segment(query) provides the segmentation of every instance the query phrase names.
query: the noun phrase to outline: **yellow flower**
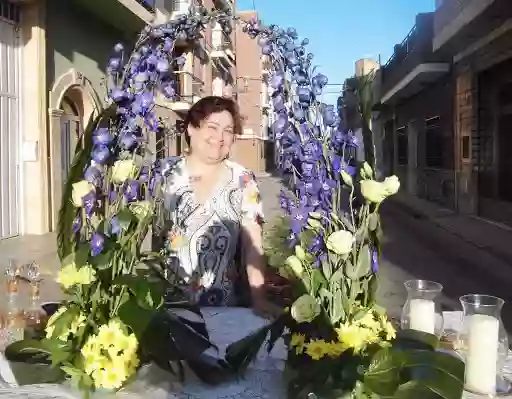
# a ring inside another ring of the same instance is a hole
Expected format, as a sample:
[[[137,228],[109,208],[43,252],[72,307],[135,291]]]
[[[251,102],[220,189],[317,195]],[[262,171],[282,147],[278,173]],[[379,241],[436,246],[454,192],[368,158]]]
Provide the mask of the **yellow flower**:
[[[329,250],[339,255],[345,255],[351,252],[354,241],[354,236],[348,231],[344,230],[340,230],[333,233],[327,238],[326,245]]]
[[[394,176],[386,177],[383,183],[385,189],[387,193],[387,196],[395,195],[399,190],[400,186],[400,182],[397,176],[393,175]]]
[[[375,203],[380,203],[388,196],[388,192],[386,188],[383,183],[372,180],[364,180],[360,182],[361,192],[363,196],[368,202]]]
[[[138,169],[133,160],[131,159],[124,160],[119,160],[114,163],[112,170],[112,179],[115,183],[120,184],[124,183],[126,180],[133,179],[137,175]]]
[[[347,349],[342,343],[338,342],[329,342],[327,345],[327,355],[331,357],[336,358],[338,357]]]
[[[101,347],[106,349],[109,347],[117,347],[117,343],[122,340],[125,334],[121,325],[118,321],[112,319],[109,323],[100,327],[97,335],[98,343]]]
[[[303,334],[299,334],[293,333],[295,334],[292,334],[290,345],[295,348],[295,351],[297,355],[303,353],[305,346],[305,337]]]
[[[300,277],[302,274],[304,270],[301,260],[296,256],[292,255],[287,258],[285,262],[292,270],[296,277]]]
[[[292,305],[291,310],[291,314],[294,319],[299,323],[308,323],[314,320],[320,313],[321,309],[320,305],[315,298],[309,295],[305,294],[298,298]]]
[[[77,207],[81,207],[83,205],[83,201],[82,198],[94,189],[94,185],[86,180],[82,180],[82,181],[77,182],[72,185],[72,200],[73,204]]]
[[[99,370],[104,369],[109,367],[109,361],[107,357],[100,355],[96,355],[90,354],[92,355],[84,356],[84,371],[88,374],[90,375]]]
[[[380,322],[383,329],[386,335],[386,340],[388,341],[392,340],[396,338],[396,331],[393,325],[390,323],[385,315],[380,316]]]
[[[365,346],[367,341],[368,335],[368,329],[362,328],[355,324],[345,323],[340,326],[336,331],[337,332],[339,341],[343,344],[345,348],[352,348],[356,354],[360,352]]]
[[[96,274],[95,270],[91,267],[86,265],[77,270],[76,264],[74,262],[63,267],[59,272],[56,279],[57,283],[63,286],[64,289],[68,289],[76,285],[88,285],[96,280]]]
[[[246,200],[248,204],[256,204],[260,202],[260,195],[259,191],[256,187],[252,187],[247,189],[246,190]]]
[[[323,340],[311,340],[306,346],[306,354],[314,360],[319,360],[327,354],[329,350],[329,345]]]
[[[128,376],[127,375],[127,371],[125,366],[120,364],[115,366],[111,362],[107,367],[97,370],[92,373],[92,377],[94,381],[96,387],[105,389],[110,390],[119,389],[126,380]]]
[[[371,311],[367,313],[360,319],[355,323],[360,326],[365,326],[372,330],[376,332],[379,332],[382,328],[380,323],[376,320],[372,312]]]

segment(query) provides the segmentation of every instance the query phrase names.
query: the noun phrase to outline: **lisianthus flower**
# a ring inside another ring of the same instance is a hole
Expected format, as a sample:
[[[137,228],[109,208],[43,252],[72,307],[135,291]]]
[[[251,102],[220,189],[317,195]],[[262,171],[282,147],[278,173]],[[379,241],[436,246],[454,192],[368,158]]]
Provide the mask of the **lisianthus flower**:
[[[340,230],[333,233],[328,237],[326,241],[326,245],[328,249],[336,254],[341,255],[345,255],[349,254],[352,250],[355,239],[352,233],[348,231],[344,230]]]
[[[82,180],[72,185],[72,198],[73,204],[77,207],[81,207],[83,204],[83,198],[92,191],[94,190],[94,185],[90,182],[86,180]]]
[[[315,298],[310,295],[306,294],[298,298],[292,305],[291,310],[291,314],[294,319],[299,323],[308,323],[312,321],[319,315],[321,311],[321,307]]]

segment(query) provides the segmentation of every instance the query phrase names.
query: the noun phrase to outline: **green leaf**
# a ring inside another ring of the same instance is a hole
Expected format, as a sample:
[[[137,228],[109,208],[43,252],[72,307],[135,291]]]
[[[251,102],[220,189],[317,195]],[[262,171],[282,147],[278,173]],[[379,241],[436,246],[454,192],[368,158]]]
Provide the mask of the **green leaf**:
[[[322,273],[319,269],[313,269],[311,272],[311,292],[315,295],[316,295],[319,289],[327,284],[327,282],[324,277]]]
[[[418,349],[433,350],[439,347],[440,341],[437,336],[420,331],[409,329],[407,330],[401,330],[397,332],[397,336],[393,343],[393,347],[400,349]]]
[[[146,308],[141,307],[136,299],[132,297],[120,306],[118,313],[119,317],[124,324],[130,327],[139,340],[141,339],[145,332],[152,319],[155,317],[156,313],[154,310],[150,310]]]
[[[328,259],[322,259],[321,262],[323,274],[324,274],[326,280],[327,279],[329,281],[332,275],[332,272],[330,263]]]
[[[346,313],[344,309],[342,293],[340,289],[337,289],[334,291],[332,307],[333,308],[331,317],[331,321],[333,324],[338,322],[340,320],[346,316]]]
[[[343,267],[340,267],[333,273],[329,280],[329,283],[332,284],[340,282],[343,278],[344,276],[344,272]],[[346,264],[350,263],[348,262],[348,260]]]
[[[75,305],[70,305],[52,324],[54,327],[52,334],[53,337],[60,337],[69,327],[76,318],[79,317],[80,311]]]
[[[41,384],[58,383],[63,382],[65,376],[61,369],[45,364],[33,364],[14,362],[10,362],[9,364],[17,383],[22,386],[27,385]]]
[[[444,397],[439,395],[423,383],[419,381],[409,381],[408,383],[402,384],[392,397],[394,399],[439,399]],[[457,398],[458,399],[462,398],[460,394]]]
[[[347,261],[346,276],[353,280],[357,280],[365,276],[371,272],[371,257],[369,247],[366,243],[359,252],[356,266],[351,268]]]
[[[128,208],[124,208],[118,212],[116,216],[119,223],[120,228],[124,231],[128,230],[131,224],[134,219],[134,215]]]
[[[154,281],[148,280],[148,277],[143,277],[135,275],[121,275],[114,280],[113,284],[116,285],[129,287],[128,288],[137,299],[139,305],[145,308],[152,309],[158,309],[163,304],[164,290],[163,284],[159,281]]]
[[[384,348],[375,353],[375,354],[372,358],[370,364],[366,370],[363,378],[365,386],[378,395],[387,396],[391,396],[397,389],[400,381],[398,371],[393,359],[392,354],[388,348]]]
[[[374,231],[376,230],[379,224],[380,220],[379,214],[375,212],[371,214],[370,214],[369,218],[368,225],[369,230],[373,232]]]

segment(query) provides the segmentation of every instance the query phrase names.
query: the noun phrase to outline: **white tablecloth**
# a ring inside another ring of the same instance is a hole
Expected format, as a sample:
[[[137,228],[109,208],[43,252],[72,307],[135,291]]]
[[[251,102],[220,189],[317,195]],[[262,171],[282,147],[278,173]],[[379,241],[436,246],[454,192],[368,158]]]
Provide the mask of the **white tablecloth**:
[[[182,385],[164,372],[153,366],[149,366],[141,371],[138,379],[127,388],[117,393],[116,398],[134,399],[139,398],[164,399],[282,399],[286,398],[282,375],[286,353],[283,343],[279,341],[271,355],[267,356],[264,348],[260,353],[256,362],[252,364],[245,378],[214,387],[201,383],[191,373],[187,374],[186,385]],[[218,346],[222,357],[227,345],[245,336],[267,322],[253,314],[249,309],[237,308],[208,308],[203,311],[212,340]],[[0,395],[4,399],[17,398],[52,399],[62,398],[71,399],[81,399],[80,393],[61,385],[48,385],[13,387],[0,383]],[[456,325],[459,313],[450,312],[446,317],[450,325]],[[507,363],[507,374],[512,376],[512,355]],[[478,399],[475,395],[465,394],[463,399]],[[104,394],[97,396],[106,398],[115,396]]]

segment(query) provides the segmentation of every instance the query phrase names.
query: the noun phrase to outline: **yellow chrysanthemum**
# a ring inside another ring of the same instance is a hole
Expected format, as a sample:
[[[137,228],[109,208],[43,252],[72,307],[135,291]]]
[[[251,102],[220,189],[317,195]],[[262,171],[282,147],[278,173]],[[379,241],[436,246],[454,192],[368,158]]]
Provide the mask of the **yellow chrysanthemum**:
[[[327,354],[329,357],[336,358],[340,356],[347,349],[342,343],[338,342],[329,342],[327,345]]]
[[[336,331],[337,332],[339,341],[347,348],[352,348],[354,351],[354,353],[359,353],[364,347],[367,341],[368,335],[368,330],[360,327],[355,324],[345,323],[339,327]]]
[[[127,330],[123,324],[118,320],[111,320],[108,324],[100,326],[99,330],[97,335],[90,336],[82,348],[81,352],[84,358],[84,368],[87,374],[91,375],[96,387],[110,390],[115,389],[119,389],[128,378],[135,373],[139,364],[139,360],[137,355],[138,343],[134,334],[128,334]]]
[[[310,358],[311,357],[314,360],[319,360],[325,356],[328,353],[329,347],[328,343],[323,340],[311,340],[306,346],[306,352]]]
[[[92,267],[88,266],[84,266],[78,270],[75,263],[71,263],[60,270],[56,279],[57,283],[63,286],[64,289],[68,289],[76,285],[88,285],[96,280],[96,272]]]
[[[369,311],[360,319],[355,323],[360,326],[364,326],[376,332],[379,332],[382,328],[380,322],[375,319],[374,314],[370,311]]]
[[[305,346],[305,337],[303,334],[299,334],[293,333],[295,334],[292,334],[290,345],[295,349],[296,354],[300,354],[304,352]]]

